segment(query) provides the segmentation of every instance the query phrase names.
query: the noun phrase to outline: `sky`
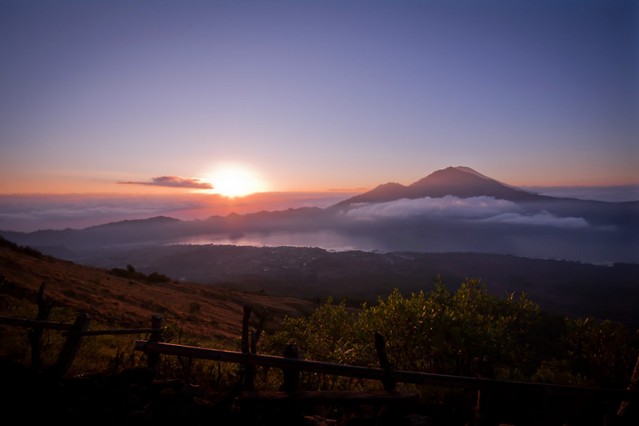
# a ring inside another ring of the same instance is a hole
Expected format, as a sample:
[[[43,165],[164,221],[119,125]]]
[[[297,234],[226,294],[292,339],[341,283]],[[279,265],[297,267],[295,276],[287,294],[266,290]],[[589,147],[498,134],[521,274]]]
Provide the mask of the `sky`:
[[[639,7],[637,1],[615,0],[424,0],[172,1],[0,0],[0,194],[175,194],[200,193],[238,195],[248,192],[358,193],[386,182],[409,184],[443,167],[464,165],[510,185],[580,187],[639,184]]]

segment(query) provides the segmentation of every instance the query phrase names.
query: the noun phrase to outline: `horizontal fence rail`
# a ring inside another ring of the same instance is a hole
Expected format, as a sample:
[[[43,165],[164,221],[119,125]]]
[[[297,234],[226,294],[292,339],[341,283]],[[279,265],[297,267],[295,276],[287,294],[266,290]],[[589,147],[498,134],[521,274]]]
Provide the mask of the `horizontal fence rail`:
[[[154,328],[135,328],[131,329],[114,329],[96,330],[78,331],[79,332],[70,331],[61,333],[65,336],[75,335],[80,336],[88,336],[111,335],[120,335],[143,334],[148,334],[154,332]]]
[[[30,329],[28,335],[31,345],[31,364],[34,369],[46,371],[55,376],[61,376],[67,373],[81,345],[83,338],[92,336],[149,334],[151,340],[160,339],[162,328],[162,315],[154,314],[151,319],[151,327],[140,328],[122,329],[88,330],[92,319],[89,314],[81,313],[77,315],[74,323],[56,322],[40,319],[35,320],[0,316],[0,325],[5,325]],[[61,348],[56,362],[47,368],[43,365],[41,357],[42,345],[41,338],[44,330],[55,330],[62,331],[61,335],[66,338]],[[44,318],[48,317],[48,312],[43,313],[41,303],[38,317]],[[44,292],[42,286],[40,296]],[[152,360],[153,356],[148,357]]]
[[[15,318],[0,316],[0,324],[27,328],[53,329],[56,330],[70,330],[73,328],[73,324],[69,323],[59,322],[55,322],[43,320],[35,320]]]
[[[566,392],[610,397],[631,399],[633,392],[627,389],[593,388],[551,384],[498,380],[474,377],[457,376],[420,372],[396,370],[389,370],[378,368],[341,364],[257,354],[206,348],[142,340],[137,340],[135,344],[135,349],[146,353],[179,356],[256,366],[272,367],[284,369],[295,369],[302,371],[382,381],[390,377],[398,382],[417,384],[421,385],[450,386],[480,389],[493,389],[537,391],[542,392]]]

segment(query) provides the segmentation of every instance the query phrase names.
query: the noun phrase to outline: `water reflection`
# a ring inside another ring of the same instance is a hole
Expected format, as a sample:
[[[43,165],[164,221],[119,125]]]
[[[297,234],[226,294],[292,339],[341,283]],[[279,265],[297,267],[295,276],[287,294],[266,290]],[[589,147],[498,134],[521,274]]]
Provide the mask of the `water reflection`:
[[[186,244],[205,245],[209,244],[266,247],[288,246],[293,247],[317,247],[332,251],[347,251],[351,250],[374,251],[384,251],[376,239],[364,236],[345,235],[331,230],[321,230],[317,231],[295,232],[262,232],[234,234],[207,234],[183,238],[170,242],[170,244]]]

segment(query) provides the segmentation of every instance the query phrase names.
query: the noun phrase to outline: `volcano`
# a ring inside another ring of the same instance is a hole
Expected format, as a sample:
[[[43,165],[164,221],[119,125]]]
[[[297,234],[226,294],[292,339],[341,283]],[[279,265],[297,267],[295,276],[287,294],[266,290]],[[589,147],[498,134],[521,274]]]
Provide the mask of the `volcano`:
[[[423,178],[407,186],[392,182],[380,185],[370,191],[355,196],[340,202],[336,206],[345,206],[362,203],[372,203],[387,202],[402,199],[415,199],[428,197],[435,198],[447,196],[455,196],[461,198],[466,198],[482,196],[487,196],[516,202],[529,201],[543,201],[551,198],[523,190],[500,182],[484,175],[469,167],[459,166],[438,170]]]

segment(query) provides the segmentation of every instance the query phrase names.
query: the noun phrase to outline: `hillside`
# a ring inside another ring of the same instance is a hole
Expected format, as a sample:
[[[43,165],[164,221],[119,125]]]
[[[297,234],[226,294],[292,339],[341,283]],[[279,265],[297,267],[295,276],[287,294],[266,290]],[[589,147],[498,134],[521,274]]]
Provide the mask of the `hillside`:
[[[596,265],[577,262],[526,258],[508,255],[469,253],[435,253],[399,252],[379,253],[353,250],[349,251],[332,251],[310,247],[260,247],[221,245],[168,245],[113,251],[84,261],[103,268],[121,267],[129,262],[144,273],[157,272],[189,281],[281,296],[321,299],[331,296],[338,299],[373,302],[379,297],[386,297],[395,287],[405,293],[431,289],[435,278],[439,275],[449,288],[455,288],[468,277],[482,279],[491,293],[503,298],[512,293],[524,292],[545,309],[571,316],[592,316],[612,319],[639,326],[639,317],[636,307],[639,302],[639,291],[636,287],[639,277],[639,265],[618,263],[611,265]]]
[[[225,384],[222,380],[237,381],[237,371],[217,366],[211,370],[194,370],[192,363],[179,360],[173,366],[177,379],[151,380],[150,369],[130,368],[115,374],[106,374],[90,356],[96,355],[93,339],[87,339],[82,348],[87,356],[74,362],[76,376],[58,379],[39,375],[13,362],[6,352],[13,349],[14,336],[7,326],[0,326],[0,338],[3,342],[0,353],[0,368],[6,381],[1,401],[10,401],[7,412],[12,416],[20,416],[30,424],[41,423],[44,419],[79,425],[141,424],[144,420],[156,425],[193,424],[250,424],[254,425],[313,424],[425,424],[409,422],[415,419],[433,424],[471,424],[461,421],[472,417],[475,400],[461,399],[462,393],[448,390],[447,394],[429,393],[427,387],[417,388],[425,394],[408,411],[396,410],[363,411],[346,407],[327,414],[338,419],[353,420],[359,423],[329,423],[324,410],[301,409],[292,415],[294,422],[282,422],[282,413],[277,406],[250,406],[239,411],[233,402],[239,393],[235,385]],[[52,320],[69,322],[77,312],[88,312],[93,320],[91,329],[147,326],[152,313],[162,313],[169,328],[180,326],[179,343],[191,344],[193,338],[201,345],[215,341],[215,347],[220,347],[220,340],[233,347],[239,335],[243,305],[249,304],[269,313],[272,320],[313,311],[318,305],[302,299],[246,293],[205,285],[164,281],[164,277],[155,273],[144,274],[129,266],[125,269],[109,270],[81,266],[44,255],[30,248],[17,246],[5,240],[0,240],[0,316],[35,318],[35,296],[42,282],[47,282],[46,295],[59,310]],[[579,420],[615,410],[619,402],[615,398],[612,409],[604,399],[589,404],[581,395],[559,397],[553,394],[517,394],[517,396],[482,391],[481,416],[487,420],[492,417],[501,421],[487,424],[506,424],[500,419],[530,419],[529,407],[538,407],[533,416],[542,422],[509,424],[572,424],[553,420],[570,418]],[[455,337],[455,333],[474,333],[491,328],[494,321],[478,309],[484,306],[493,306],[490,299],[479,298],[488,302],[460,312],[471,321],[463,327],[440,327],[437,333],[414,333],[413,327],[407,327],[411,345],[428,340],[427,346],[416,346],[419,360],[431,362],[439,346],[433,346],[433,336],[456,342],[474,342],[484,348],[489,339],[478,340]],[[596,334],[596,344],[604,348],[615,348],[602,357],[606,372],[619,370],[625,380],[631,358],[616,356],[610,364],[607,354],[628,353],[628,348],[610,344],[622,329],[604,321],[593,333],[614,331],[608,334]],[[517,329],[529,320],[529,316],[512,331],[532,341],[547,342],[567,328],[559,317],[534,315],[540,322],[553,319],[553,323],[533,322],[532,331]],[[305,350],[313,360],[332,355],[325,350],[324,334],[318,339],[314,337],[313,318],[324,318],[313,314],[310,324],[306,319],[288,324],[288,330],[307,333],[322,351],[314,354],[306,341]],[[350,354],[356,353],[348,341],[351,328],[362,311],[355,316],[338,316],[339,322],[328,327],[338,326],[340,350]],[[377,264],[369,259],[370,253],[345,253],[349,265],[365,269]],[[339,276],[338,260],[325,257],[316,249],[312,256],[320,256],[322,269]],[[396,339],[404,334],[391,332],[398,324],[388,320],[391,316],[382,311],[382,334]],[[118,351],[111,359],[125,366],[133,337],[125,335],[125,352]],[[375,257],[387,263],[391,256],[394,262],[412,262],[417,254],[396,253],[386,257]],[[453,366],[461,359],[462,351],[453,351],[454,355],[438,354]],[[325,312],[341,313],[339,305],[323,305]],[[526,360],[537,348],[524,342]],[[512,336],[501,336],[506,349],[513,344]],[[77,364],[82,360],[89,363],[89,369],[77,369]],[[399,363],[405,351],[398,351],[393,361]],[[46,408],[42,410],[28,410],[33,405]],[[594,348],[594,359],[603,354]],[[48,334],[44,340],[48,346],[52,340]],[[567,366],[557,363],[563,374]],[[458,257],[449,259],[455,263],[464,259]],[[501,348],[501,339],[491,343]],[[428,324],[429,313],[421,317]],[[550,325],[560,325],[554,329],[544,328]],[[259,374],[266,384],[268,376]],[[467,354],[478,353],[472,347]],[[475,323],[482,318],[486,323]]]
[[[146,280],[115,276],[104,269],[83,266],[40,254],[36,251],[19,247],[5,240],[0,240],[0,316],[35,318],[36,309],[35,297],[42,282],[46,283],[45,295],[63,315],[55,320],[72,321],[77,313],[86,312],[92,316],[92,328],[113,328],[149,327],[152,314],[161,313],[167,324],[175,324],[181,328],[183,335],[206,340],[215,339],[224,340],[235,339],[240,335],[241,329],[243,306],[248,304],[268,313],[271,320],[279,320],[285,315],[296,315],[312,311],[316,305],[306,300],[247,293],[205,285],[172,281],[166,282],[150,282]]]

